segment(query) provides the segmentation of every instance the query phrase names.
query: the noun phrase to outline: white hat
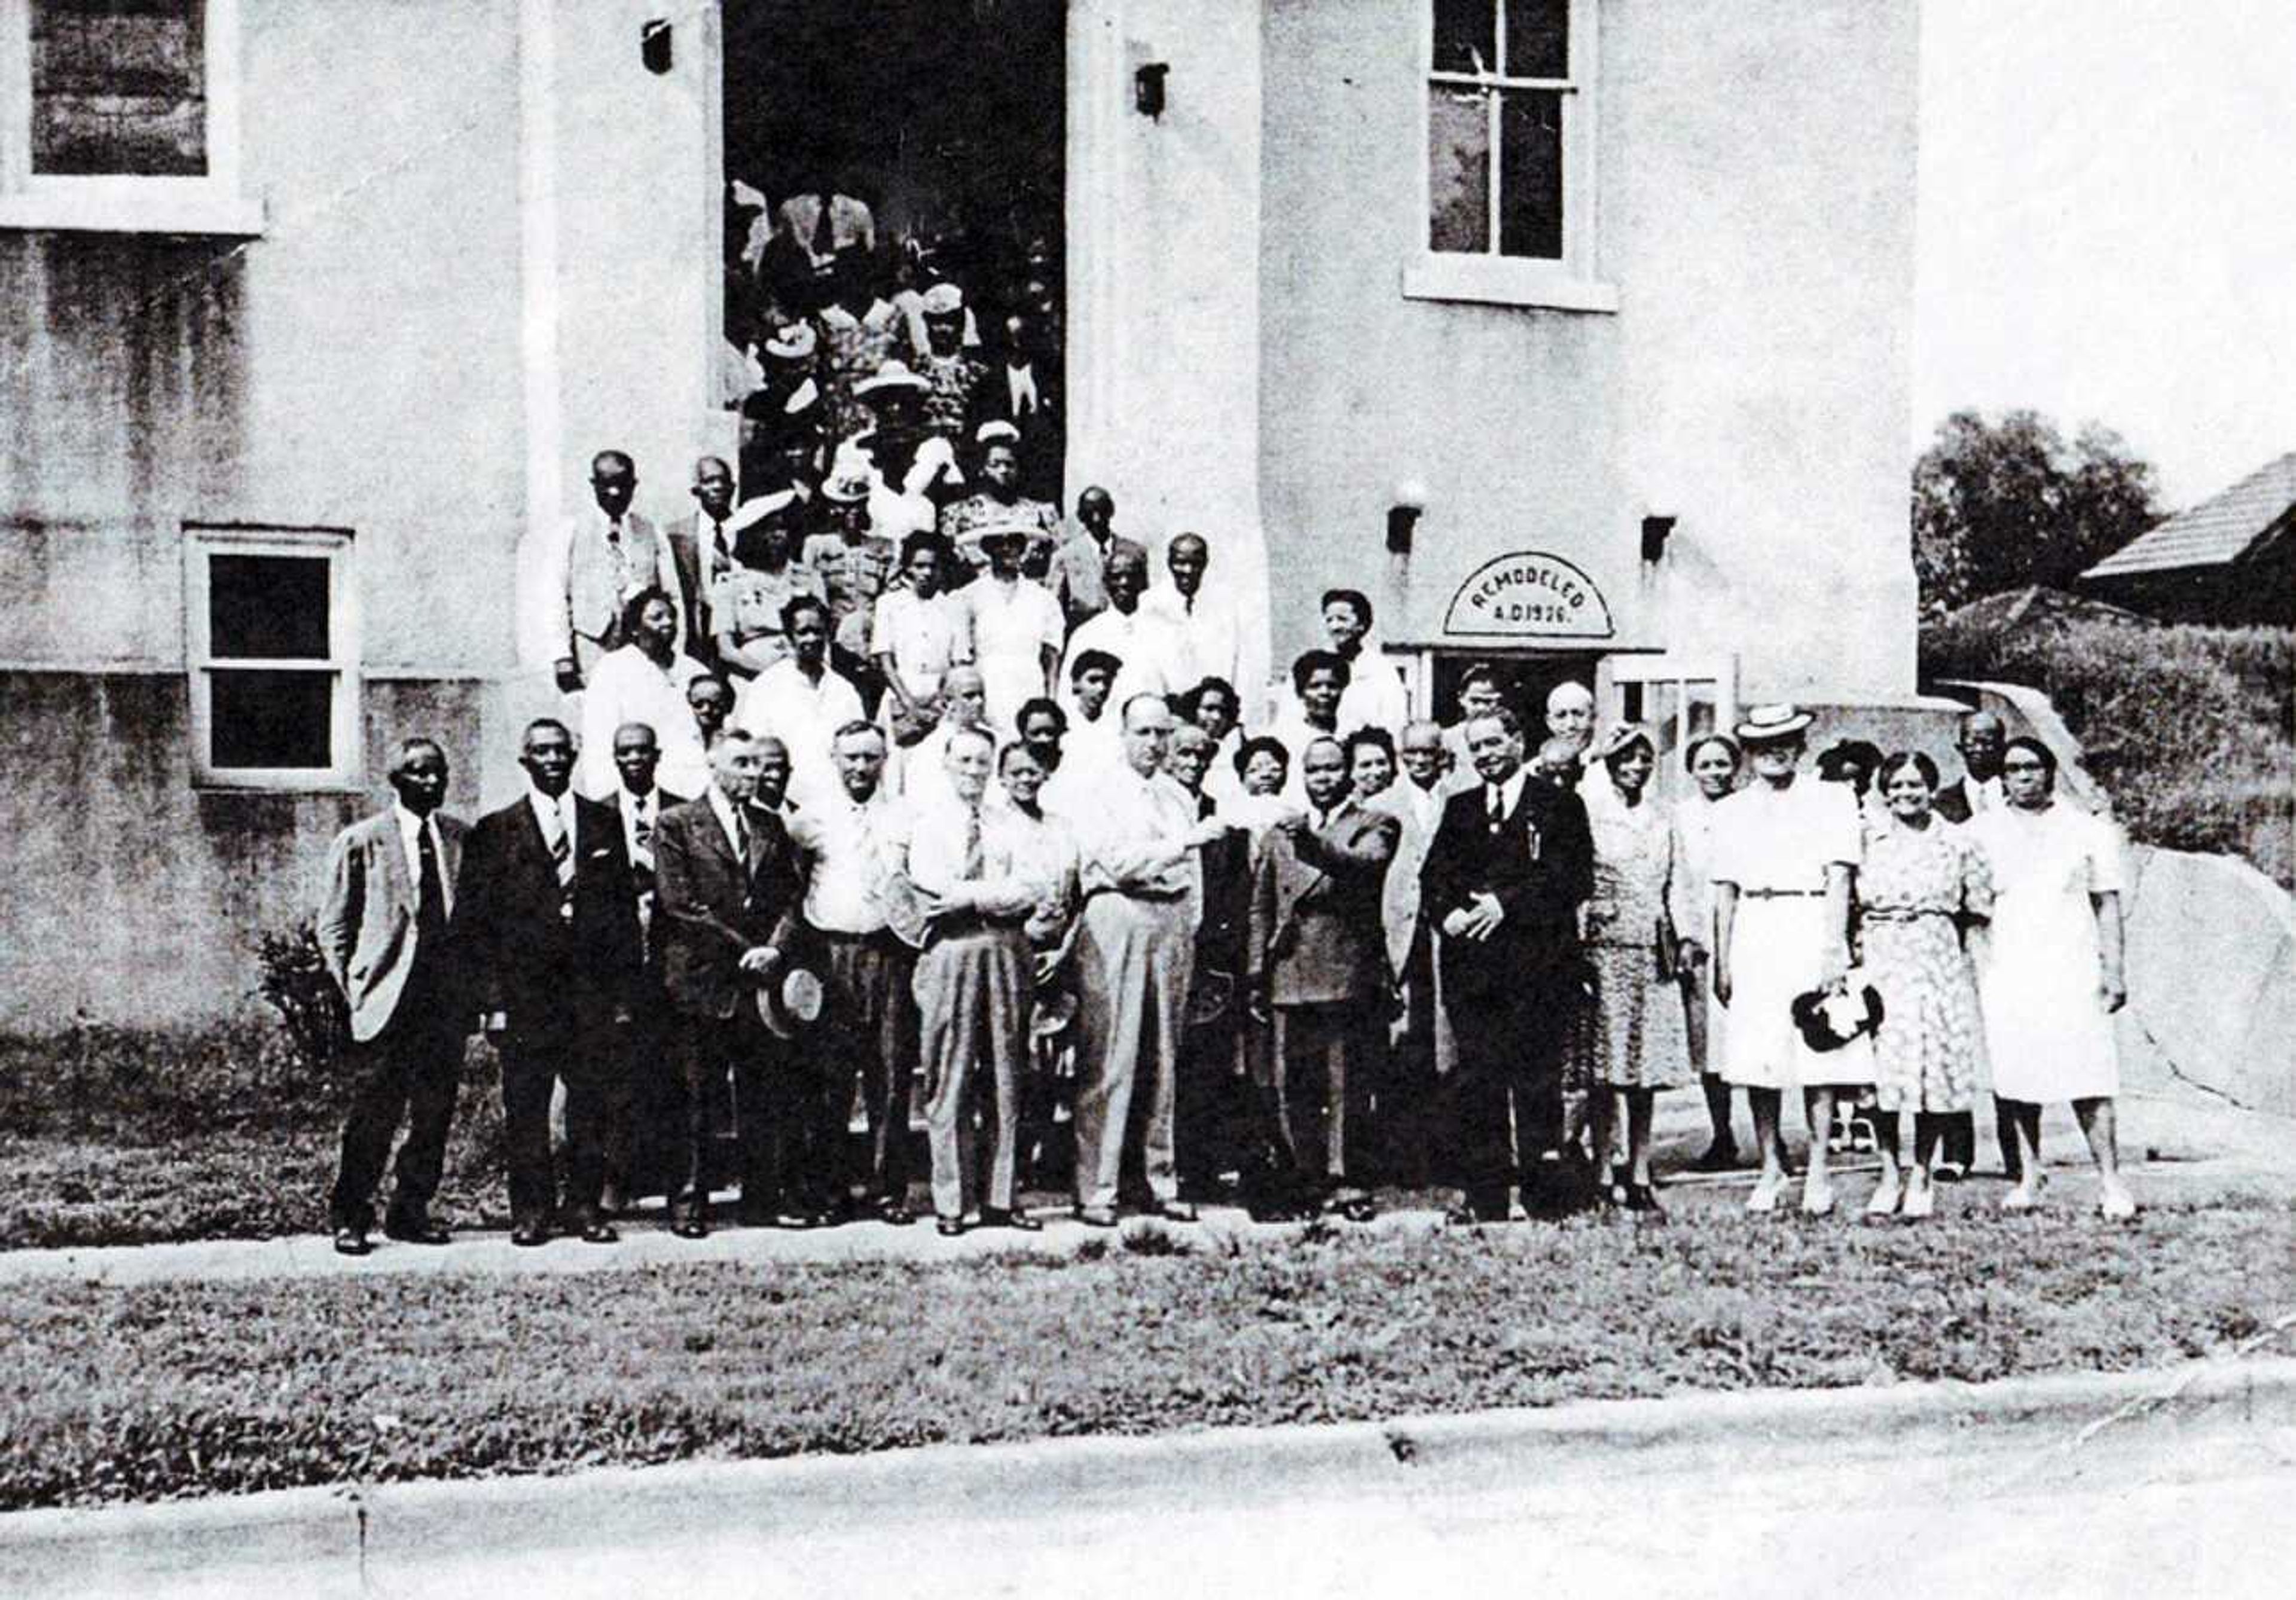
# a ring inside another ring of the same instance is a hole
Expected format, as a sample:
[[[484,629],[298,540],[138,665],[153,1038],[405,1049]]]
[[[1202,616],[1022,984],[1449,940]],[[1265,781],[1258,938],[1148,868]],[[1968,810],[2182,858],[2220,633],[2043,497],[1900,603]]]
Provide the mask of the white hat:
[[[774,358],[791,361],[801,361],[813,357],[817,346],[817,338],[810,323],[798,322],[778,328],[764,345],[762,353]]]
[[[1007,441],[1017,443],[1021,437],[1020,429],[1009,421],[991,420],[983,423],[979,426],[974,436],[976,444],[985,447],[994,442]]]
[[[1814,723],[1814,716],[1790,702],[1751,707],[1734,729],[1741,744],[1775,743],[1800,734]]]
[[[854,385],[852,391],[856,396],[865,396],[889,389],[905,389],[914,391],[930,390],[930,382],[909,368],[906,363],[896,357],[882,362],[873,375]]]
[[[964,307],[963,291],[954,283],[943,282],[933,285],[920,297],[922,314],[930,316],[950,316],[960,312]]]

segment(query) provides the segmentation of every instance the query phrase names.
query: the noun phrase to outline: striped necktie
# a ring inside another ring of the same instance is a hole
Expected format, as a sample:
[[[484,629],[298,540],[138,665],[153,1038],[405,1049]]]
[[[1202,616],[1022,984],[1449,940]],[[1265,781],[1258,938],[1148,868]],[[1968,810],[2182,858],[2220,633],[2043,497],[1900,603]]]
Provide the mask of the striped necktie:
[[[551,813],[551,835],[548,841],[549,852],[559,885],[563,890],[572,886],[575,872],[570,831],[565,825],[562,815],[554,804]]]

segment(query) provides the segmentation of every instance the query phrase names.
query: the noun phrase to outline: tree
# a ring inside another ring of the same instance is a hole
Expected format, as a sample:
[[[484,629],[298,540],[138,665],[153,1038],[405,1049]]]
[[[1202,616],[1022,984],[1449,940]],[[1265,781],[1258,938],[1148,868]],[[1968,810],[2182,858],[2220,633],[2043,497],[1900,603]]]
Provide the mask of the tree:
[[[2096,423],[2085,423],[2069,446],[2053,421],[2031,410],[2013,410],[1994,423],[1974,411],[1958,411],[1945,420],[1912,473],[1914,558],[1923,614],[1933,615],[1989,594],[2034,585],[2067,588],[2079,573],[2161,520],[2154,469],[2133,455],[2116,431]]]

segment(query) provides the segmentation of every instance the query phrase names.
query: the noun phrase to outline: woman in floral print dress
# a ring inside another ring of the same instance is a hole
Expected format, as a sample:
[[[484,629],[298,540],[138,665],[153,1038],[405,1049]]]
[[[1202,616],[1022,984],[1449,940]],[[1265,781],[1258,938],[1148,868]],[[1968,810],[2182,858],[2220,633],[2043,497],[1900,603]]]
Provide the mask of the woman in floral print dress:
[[[1868,1207],[1869,1214],[1927,1217],[1935,1205],[1930,1174],[1950,1114],[1968,1112],[1985,1071],[1984,1029],[1973,971],[1962,938],[1965,920],[1987,915],[1994,898],[1986,855],[1971,835],[1937,816],[1931,807],[1939,778],[1933,762],[1922,754],[1899,752],[1882,763],[1877,784],[1888,809],[1888,821],[1868,834],[1865,864],[1857,886],[1865,979],[1882,996],[1883,1019],[1876,1038],[1876,1133],[1883,1175]],[[1900,1181],[1898,1112],[1915,1113],[1915,1158]]]

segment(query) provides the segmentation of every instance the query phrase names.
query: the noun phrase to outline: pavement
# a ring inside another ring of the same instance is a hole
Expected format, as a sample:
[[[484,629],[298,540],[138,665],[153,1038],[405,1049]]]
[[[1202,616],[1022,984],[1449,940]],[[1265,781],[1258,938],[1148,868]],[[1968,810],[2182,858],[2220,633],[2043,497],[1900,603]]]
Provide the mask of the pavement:
[[[94,1511],[28,1512],[0,1519],[0,1593],[76,1596],[555,1596],[824,1594],[959,1596],[1064,1592],[1347,1596],[1539,1590],[1835,1596],[1869,1593],[2284,1596],[2296,1555],[2296,1360],[2262,1353],[2287,1343],[2285,1327],[2237,1356],[2161,1372],[1606,1402],[1334,1426],[1212,1431],[1143,1440],[1094,1439],[588,1473],[561,1478],[376,1486]]]
[[[513,1248],[504,1232],[466,1232],[444,1249],[377,1239],[374,1253],[363,1259],[338,1256],[323,1233],[260,1240],[0,1251],[0,1283],[60,1278],[115,1284],[424,1273],[544,1274],[643,1269],[707,1262],[792,1265],[878,1260],[929,1263],[1004,1255],[1070,1255],[1110,1235],[1071,1220],[1060,1196],[1031,1197],[1048,1224],[1041,1235],[979,1230],[945,1240],[925,1220],[901,1229],[870,1221],[815,1231],[722,1227],[701,1242],[670,1235],[658,1202],[623,1222],[620,1243],[598,1247],[562,1236],[538,1249]],[[2238,1198],[2296,1199],[2296,1120],[2247,1110],[2191,1086],[2167,1083],[2122,1095],[2120,1148],[2140,1203],[2158,1205],[2204,1203]],[[1666,1206],[1676,1215],[1730,1211],[1742,1203],[1752,1174],[1699,1175],[1685,1169],[1705,1143],[1704,1114],[1697,1095],[1685,1093],[1660,1096],[1655,1159]],[[2096,1188],[2087,1153],[2068,1109],[2055,1106],[2044,1118],[2043,1157],[2052,1177],[2044,1204],[2079,1212],[2094,1205]],[[1992,1164],[1991,1130],[1980,1129],[1977,1177],[1940,1190],[1939,1215],[1995,1204],[2005,1186]],[[1383,1231],[1423,1231],[1440,1226],[1441,1209],[1423,1194],[1406,1197],[1367,1227]],[[1871,1156],[1849,1160],[1841,1185],[1841,1226],[1855,1226],[1875,1167]],[[1209,1206],[1199,1231],[1214,1237],[1271,1235],[1239,1209]],[[1129,1232],[1169,1226],[1141,1218],[1124,1224]],[[1738,1111],[1741,1145],[1751,1145],[1742,1103]]]

